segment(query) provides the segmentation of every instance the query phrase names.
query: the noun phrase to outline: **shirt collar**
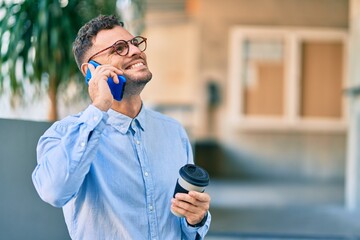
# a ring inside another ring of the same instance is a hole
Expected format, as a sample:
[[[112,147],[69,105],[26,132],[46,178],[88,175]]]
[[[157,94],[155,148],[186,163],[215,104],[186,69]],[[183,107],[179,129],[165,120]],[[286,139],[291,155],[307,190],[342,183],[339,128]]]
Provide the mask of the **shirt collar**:
[[[109,109],[107,113],[108,113],[109,117],[107,123],[111,125],[116,129],[123,134],[126,134],[132,122],[133,122],[138,125],[140,129],[144,131],[145,130],[146,120],[146,110],[144,106],[143,105],[138,115],[133,119],[121,113],[117,112],[112,109]]]

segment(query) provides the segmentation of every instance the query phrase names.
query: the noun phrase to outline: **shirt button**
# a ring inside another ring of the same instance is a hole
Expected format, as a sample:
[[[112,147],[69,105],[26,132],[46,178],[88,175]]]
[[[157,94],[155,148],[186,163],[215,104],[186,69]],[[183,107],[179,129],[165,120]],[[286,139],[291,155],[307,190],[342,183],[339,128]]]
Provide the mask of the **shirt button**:
[[[154,210],[153,209],[153,206],[151,204],[149,207],[150,211]]]
[[[140,145],[140,141],[137,140],[136,143],[138,145]]]
[[[98,119],[97,115],[96,117],[95,115],[93,118],[94,121],[97,121]]]
[[[147,177],[149,175],[148,172],[146,172],[143,174]]]
[[[86,146],[85,145],[85,142],[81,142],[80,145],[82,147]]]

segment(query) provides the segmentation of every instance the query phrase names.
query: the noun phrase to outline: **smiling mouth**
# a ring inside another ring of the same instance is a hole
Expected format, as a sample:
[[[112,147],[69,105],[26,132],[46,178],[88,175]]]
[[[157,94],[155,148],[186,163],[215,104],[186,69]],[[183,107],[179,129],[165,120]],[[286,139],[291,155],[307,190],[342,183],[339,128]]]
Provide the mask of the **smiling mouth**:
[[[144,66],[144,63],[140,62],[138,63],[134,63],[136,64],[131,65],[125,69],[129,70]]]

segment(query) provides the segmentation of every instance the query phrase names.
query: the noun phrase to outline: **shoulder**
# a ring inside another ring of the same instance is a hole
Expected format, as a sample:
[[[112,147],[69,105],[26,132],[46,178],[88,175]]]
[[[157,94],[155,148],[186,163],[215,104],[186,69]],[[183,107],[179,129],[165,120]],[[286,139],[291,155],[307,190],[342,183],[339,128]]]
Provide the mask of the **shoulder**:
[[[85,110],[76,114],[71,115],[67,116],[64,118],[53,123],[53,124],[50,128],[50,129],[61,132],[64,131],[70,127],[77,125],[86,124],[96,117],[98,119],[99,119],[103,117],[101,111],[97,109],[91,105],[89,105]]]
[[[177,120],[173,118],[159,112],[148,108],[146,108],[146,113],[148,118],[157,120],[158,121],[163,123],[164,124],[174,125],[175,126],[182,127],[181,123]]]
[[[50,135],[57,134],[55,133],[63,135],[66,131],[77,123],[79,118],[81,115],[81,113],[79,113],[75,115],[70,115],[64,118],[53,123],[47,130],[44,134],[45,136]]]
[[[68,127],[69,125],[73,125],[74,123],[78,122],[79,119],[83,113],[84,112],[80,112],[76,114],[69,115],[55,122],[54,123],[52,126],[57,127]]]
[[[151,124],[155,124],[156,125],[164,130],[166,129],[173,132],[177,132],[179,134],[184,137],[187,137],[186,131],[182,124],[177,120],[171,117],[157,111],[147,108],[145,109],[147,118]]]

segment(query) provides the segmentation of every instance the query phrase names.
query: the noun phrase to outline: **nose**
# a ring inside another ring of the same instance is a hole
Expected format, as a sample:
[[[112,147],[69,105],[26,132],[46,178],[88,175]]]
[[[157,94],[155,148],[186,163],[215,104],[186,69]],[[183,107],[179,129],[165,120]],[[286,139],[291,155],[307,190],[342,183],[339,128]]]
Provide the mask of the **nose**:
[[[130,56],[137,55],[141,54],[141,52],[139,48],[134,45],[130,43],[128,44],[129,46],[129,50],[128,55]]]

